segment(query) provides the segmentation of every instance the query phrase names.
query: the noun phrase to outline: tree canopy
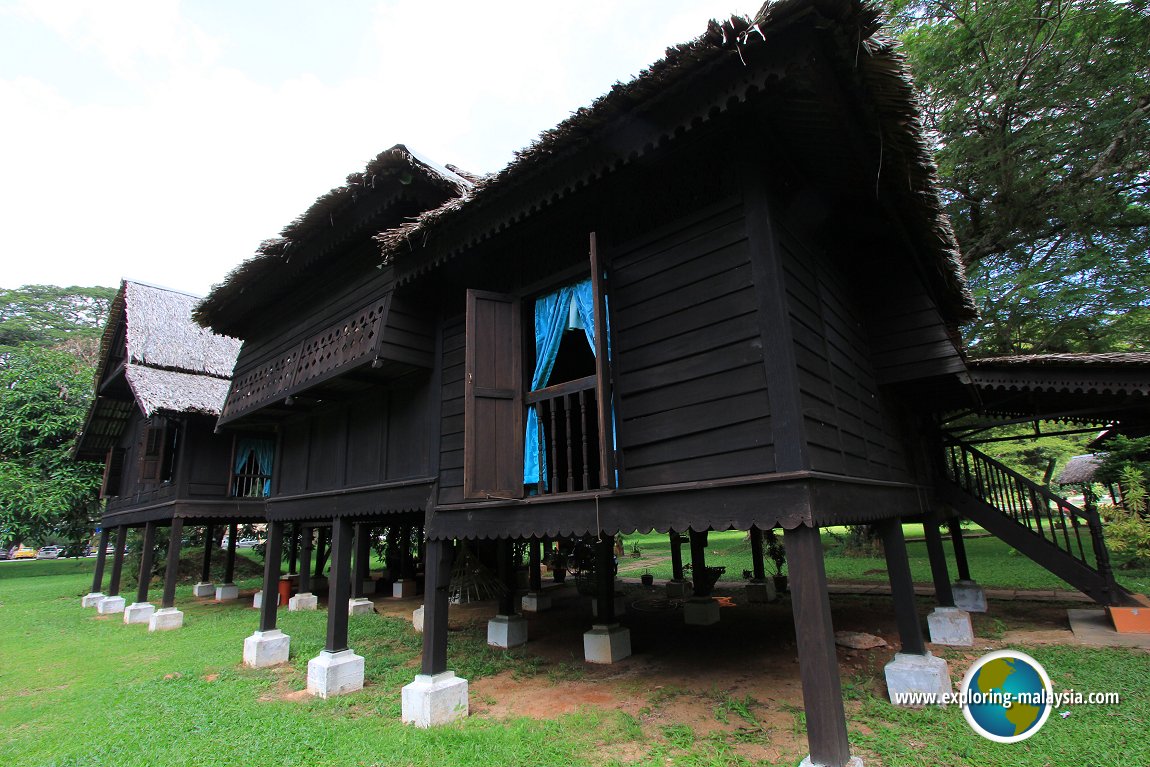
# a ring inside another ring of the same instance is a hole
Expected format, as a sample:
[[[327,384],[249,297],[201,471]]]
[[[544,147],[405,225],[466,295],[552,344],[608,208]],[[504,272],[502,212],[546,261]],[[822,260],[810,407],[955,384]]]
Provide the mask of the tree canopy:
[[[61,287],[50,285],[28,285],[16,289],[0,288],[0,355],[26,343],[39,347],[66,347],[89,364],[94,364],[100,335],[116,290],[104,287]]]
[[[967,263],[969,280],[981,317],[964,329],[966,344],[976,355],[1147,350],[1150,337],[1150,67],[1150,12],[1145,0],[889,0],[893,26],[903,42],[922,96],[925,122],[933,134],[946,204]]]

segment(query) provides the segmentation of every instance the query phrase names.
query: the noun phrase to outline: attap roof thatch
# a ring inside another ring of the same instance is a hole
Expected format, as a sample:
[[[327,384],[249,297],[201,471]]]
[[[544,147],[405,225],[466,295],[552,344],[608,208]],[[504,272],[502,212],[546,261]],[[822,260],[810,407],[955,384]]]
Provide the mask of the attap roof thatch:
[[[1060,485],[1089,483],[1093,481],[1094,475],[1100,464],[1101,460],[1098,456],[1090,454],[1072,457],[1055,481]]]
[[[294,262],[296,271],[324,255],[319,248],[310,248],[321,235],[344,223],[341,219],[360,199],[370,195],[387,195],[400,193],[418,178],[441,190],[444,196],[453,198],[472,188],[476,177],[452,166],[441,165],[403,144],[398,144],[380,153],[363,170],[348,175],[345,184],[322,195],[302,214],[284,228],[279,237],[266,240],[259,245],[255,255],[239,265],[203,299],[192,315],[201,326],[226,327],[233,321],[232,314],[253,308],[255,292],[274,293],[291,284],[291,275],[283,274],[286,266]]]
[[[528,179],[536,179],[594,146],[600,153],[595,162],[585,163],[582,178],[557,178],[554,196],[534,202],[538,208],[604,172],[634,159],[635,155],[603,156],[604,138],[616,130],[651,131],[644,146],[654,147],[753,96],[752,90],[709,93],[710,106],[686,116],[681,124],[664,124],[659,134],[642,120],[644,109],[690,91],[692,81],[728,62],[749,62],[756,53],[769,55],[774,42],[800,22],[820,31],[830,29],[837,42],[836,52],[854,75],[840,84],[872,113],[881,132],[883,189],[905,213],[904,221],[934,282],[939,285],[944,309],[953,320],[969,319],[974,313],[957,244],[937,190],[938,180],[905,60],[890,41],[880,38],[877,6],[856,0],[778,0],[764,4],[754,19],[733,18],[720,24],[712,21],[702,37],[667,50],[666,56],[629,82],[616,84],[609,92],[544,134],[501,171],[483,180],[465,194],[419,216],[415,221],[377,235],[384,263],[412,261],[432,265],[459,253],[468,245],[524,213],[500,209],[507,192]],[[422,251],[420,260],[409,254]]]

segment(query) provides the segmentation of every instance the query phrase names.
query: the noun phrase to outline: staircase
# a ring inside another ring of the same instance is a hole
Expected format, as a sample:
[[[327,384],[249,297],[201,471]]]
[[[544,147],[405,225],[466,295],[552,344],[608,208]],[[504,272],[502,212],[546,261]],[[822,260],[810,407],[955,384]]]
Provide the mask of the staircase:
[[[945,479],[938,488],[940,499],[968,518],[1102,605],[1137,604],[1131,593],[1115,582],[1097,509],[1081,510],[1064,499],[961,441],[948,437],[945,446]]]

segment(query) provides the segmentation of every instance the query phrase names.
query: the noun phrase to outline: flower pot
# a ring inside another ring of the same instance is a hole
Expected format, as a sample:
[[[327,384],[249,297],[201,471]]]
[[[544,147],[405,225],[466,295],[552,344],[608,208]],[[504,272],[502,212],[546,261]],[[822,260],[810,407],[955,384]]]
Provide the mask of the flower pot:
[[[653,586],[653,575],[649,573],[645,573],[641,575],[641,582],[643,586],[648,588]]]
[[[562,583],[565,582],[567,571],[563,568],[553,568],[552,573],[553,580],[558,583]]]
[[[780,594],[786,592],[788,589],[788,576],[784,575],[777,575],[772,577],[776,592]]]

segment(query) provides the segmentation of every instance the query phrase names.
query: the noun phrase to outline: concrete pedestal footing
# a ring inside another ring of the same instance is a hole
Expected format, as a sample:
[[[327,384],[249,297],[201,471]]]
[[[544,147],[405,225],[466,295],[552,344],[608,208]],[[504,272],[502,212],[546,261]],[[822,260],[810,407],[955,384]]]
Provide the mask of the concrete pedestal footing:
[[[434,675],[417,675],[414,681],[402,688],[402,721],[406,724],[413,724],[417,727],[424,728],[448,723],[467,716],[469,711],[468,684],[466,679],[456,677],[453,672],[448,671]]]
[[[258,609],[262,608],[263,594],[263,590],[256,592],[253,596],[253,608]],[[278,592],[275,596],[277,601],[277,606],[279,603],[279,596]]]
[[[124,623],[127,624],[149,623],[152,616],[155,611],[155,607],[150,603],[145,602],[129,604],[124,610]]]
[[[148,627],[149,632],[172,630],[181,628],[183,624],[184,614],[178,609],[172,607],[158,609],[150,616]]]
[[[595,625],[583,635],[585,659],[587,662],[599,664],[612,664],[630,656],[631,652],[630,630],[617,624]]]
[[[776,601],[777,597],[777,593],[773,582],[769,581],[752,581],[745,586],[745,592],[749,603],[767,603]]]
[[[934,609],[927,618],[930,641],[935,644],[954,646],[972,646],[974,642],[974,634],[970,614],[956,607],[945,607],[941,606]]]
[[[497,615],[488,622],[487,644],[491,646],[507,649],[519,646],[526,643],[528,639],[528,625],[526,619],[519,615]]]
[[[670,599],[682,599],[690,596],[693,590],[691,582],[682,580],[671,580],[666,583],[666,596]]]
[[[285,663],[289,660],[290,646],[290,636],[277,629],[268,631],[257,631],[244,640],[243,659],[244,665],[251,668],[261,668]]]
[[[223,584],[215,588],[215,599],[218,601],[228,601],[238,599],[239,595],[238,587],[234,584]]]
[[[348,609],[349,615],[362,615],[374,613],[374,605],[371,600],[364,598],[351,598],[348,603]]]
[[[323,698],[327,698],[356,691],[362,689],[364,681],[364,659],[348,649],[334,653],[323,651],[308,663],[307,690],[310,694]]]
[[[103,615],[107,614],[122,613],[125,609],[125,599],[120,596],[109,596],[99,601],[96,606],[97,613]]]
[[[614,612],[615,616],[623,616],[626,608],[623,593],[616,593],[614,600]],[[592,597],[591,602],[591,608],[592,616],[598,619],[598,600]]]
[[[306,593],[299,593],[289,599],[288,606],[289,612],[294,611],[318,610],[318,599],[314,594],[305,592]]]
[[[864,764],[861,758],[857,757],[851,757],[846,763],[845,767],[864,767]],[[803,759],[799,766],[800,767],[821,767],[817,765],[812,761],[809,755]]]
[[[926,704],[927,700],[934,700],[942,704],[944,695],[953,691],[947,662],[943,659],[932,655],[928,652],[924,655],[897,653],[892,661],[885,666],[885,674],[889,697],[894,705],[907,706],[921,706]],[[920,695],[925,698],[913,703],[899,699],[914,694]]]
[[[696,625],[703,626],[718,623],[720,618],[720,607],[717,601],[709,597],[693,597],[684,603],[684,624],[689,625]]]
[[[552,600],[551,596],[540,592],[531,592],[524,595],[521,600],[521,609],[525,612],[542,612],[552,608]]]
[[[422,633],[424,630],[424,606],[422,605],[413,611],[412,616],[413,627],[417,632]]]
[[[396,598],[411,598],[417,596],[418,586],[417,582],[412,579],[401,579],[393,583],[392,588],[392,596]]]
[[[215,585],[210,582],[198,582],[193,587],[193,596],[199,598],[209,598],[215,595]]]
[[[987,601],[983,588],[974,581],[960,580],[952,584],[952,592],[955,606],[969,613],[987,613]]]
[[[99,592],[93,592],[82,597],[81,604],[82,608],[97,607],[99,602],[106,598],[105,595]]]

